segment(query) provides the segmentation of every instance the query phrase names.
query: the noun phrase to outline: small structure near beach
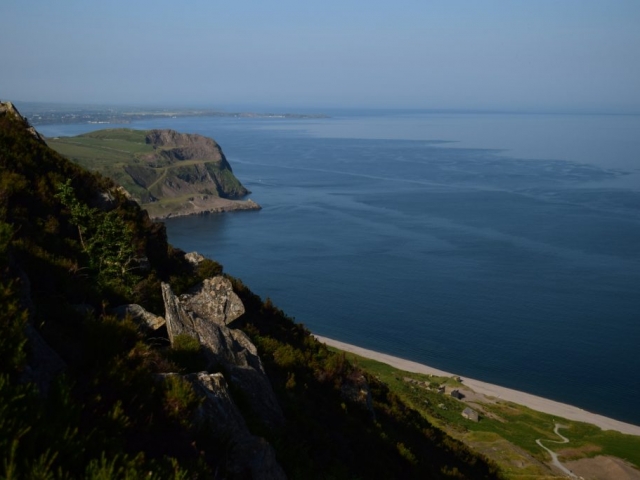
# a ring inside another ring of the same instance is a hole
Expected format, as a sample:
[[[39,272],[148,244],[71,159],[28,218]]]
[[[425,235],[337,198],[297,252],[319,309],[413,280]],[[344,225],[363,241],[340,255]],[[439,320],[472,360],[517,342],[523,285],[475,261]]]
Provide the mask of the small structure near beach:
[[[469,407],[468,407],[463,410],[462,415],[465,418],[472,421],[477,422],[479,421],[479,413]]]
[[[452,390],[450,394],[451,396],[457,399],[461,399],[464,398],[464,395],[457,389],[453,390]]]

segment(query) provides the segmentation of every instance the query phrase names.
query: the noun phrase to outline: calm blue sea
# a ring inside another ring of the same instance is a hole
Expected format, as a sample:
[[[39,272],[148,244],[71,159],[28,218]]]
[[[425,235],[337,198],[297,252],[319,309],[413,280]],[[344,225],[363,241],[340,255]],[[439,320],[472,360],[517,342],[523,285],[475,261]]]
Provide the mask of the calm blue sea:
[[[262,211],[181,218],[166,222],[171,243],[187,251],[196,250],[221,262],[229,272],[320,335],[417,361],[448,371],[540,395],[640,425],[640,155],[640,116],[393,113],[341,112],[327,119],[299,120],[271,119],[181,118],[132,124],[133,128],[168,128],[211,136],[220,143],[237,176],[253,192],[250,196],[264,207]],[[96,125],[40,127],[45,136],[69,135],[95,129]]]

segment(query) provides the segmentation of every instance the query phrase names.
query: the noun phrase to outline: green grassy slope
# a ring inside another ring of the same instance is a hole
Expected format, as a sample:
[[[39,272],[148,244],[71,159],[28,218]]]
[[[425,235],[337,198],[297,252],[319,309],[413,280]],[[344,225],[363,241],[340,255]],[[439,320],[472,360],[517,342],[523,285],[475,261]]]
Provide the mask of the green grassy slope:
[[[364,370],[387,384],[390,389],[425,418],[478,451],[482,452],[497,462],[508,477],[518,478],[525,474],[534,475],[544,475],[546,470],[537,467],[535,462],[527,460],[528,455],[540,462],[548,461],[548,455],[536,443],[536,439],[559,440],[553,432],[556,422],[568,427],[561,432],[571,440],[568,444],[556,447],[562,461],[606,455],[617,457],[631,463],[640,469],[640,437],[609,431],[604,431],[595,426],[556,417],[508,402],[480,403],[483,412],[478,423],[462,418],[461,412],[469,405],[464,402],[424,387],[428,385],[446,385],[454,388],[463,386],[452,378],[431,376],[405,372],[380,362],[348,353],[346,357]],[[553,442],[548,443],[553,449]]]

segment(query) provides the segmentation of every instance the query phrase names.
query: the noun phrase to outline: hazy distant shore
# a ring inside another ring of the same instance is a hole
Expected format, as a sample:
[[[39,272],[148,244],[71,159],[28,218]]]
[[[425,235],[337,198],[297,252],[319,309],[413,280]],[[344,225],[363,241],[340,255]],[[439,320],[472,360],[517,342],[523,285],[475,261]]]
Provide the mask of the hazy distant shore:
[[[20,102],[20,110],[23,114],[28,116],[29,121],[33,126],[71,124],[94,124],[107,126],[111,124],[119,125],[132,123],[138,121],[145,121],[161,119],[189,117],[212,117],[262,119],[311,119],[330,118],[325,114],[291,113],[235,112],[230,112],[206,109],[159,109],[147,108],[91,106],[57,106],[53,104],[41,104],[25,102]]]
[[[596,425],[604,430],[612,430],[627,434],[640,436],[640,426],[633,425],[586,411],[577,407],[523,392],[469,378],[463,376],[462,383],[477,393],[525,406],[534,410],[546,413],[567,419]],[[448,377],[456,375],[408,360],[381,353],[317,335],[313,335],[320,341],[329,346],[367,358],[375,360],[405,371],[417,373]]]

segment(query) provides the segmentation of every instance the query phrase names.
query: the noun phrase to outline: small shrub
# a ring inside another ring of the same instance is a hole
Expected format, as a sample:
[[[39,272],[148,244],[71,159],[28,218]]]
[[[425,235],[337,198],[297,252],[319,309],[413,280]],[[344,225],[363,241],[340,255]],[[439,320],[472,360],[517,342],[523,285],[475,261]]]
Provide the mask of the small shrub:
[[[171,375],[166,377],[164,385],[164,409],[168,417],[176,421],[185,427],[191,426],[191,415],[202,402],[201,398],[196,394],[191,384],[183,378],[177,375]]]
[[[397,443],[397,449],[401,456],[406,459],[409,463],[414,464],[418,463],[417,462],[415,455],[413,454],[409,448],[404,445],[404,443]]]
[[[180,334],[175,337],[169,355],[169,359],[173,362],[184,372],[194,372],[206,370],[207,363],[202,351],[199,341],[195,338],[185,334]]]
[[[218,263],[210,259],[206,259],[200,262],[197,269],[197,273],[198,277],[204,280],[205,279],[220,275],[223,273],[223,267]]]
[[[290,373],[288,376],[287,381],[285,385],[285,387],[287,390],[291,390],[295,389],[296,386],[295,375],[294,373]]]

